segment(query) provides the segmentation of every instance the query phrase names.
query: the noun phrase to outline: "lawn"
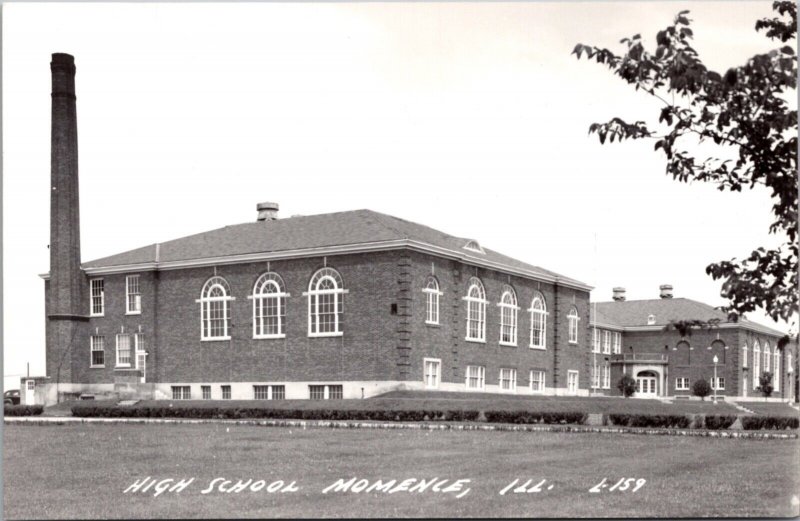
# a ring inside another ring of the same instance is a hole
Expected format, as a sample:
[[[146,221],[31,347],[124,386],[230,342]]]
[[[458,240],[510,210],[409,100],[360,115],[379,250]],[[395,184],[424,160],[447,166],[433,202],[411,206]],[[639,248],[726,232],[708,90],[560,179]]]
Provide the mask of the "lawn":
[[[160,400],[142,400],[133,407],[160,406],[185,407],[259,407],[279,409],[380,409],[401,410],[405,409],[446,410],[527,410],[539,412],[633,413],[642,414],[684,414],[688,413],[723,414],[744,414],[732,405],[722,402],[715,405],[709,401],[680,401],[670,404],[654,400],[646,400],[605,397],[538,397],[474,393],[412,392],[398,391],[363,400],[282,400],[278,401],[256,400],[188,400],[184,401]]]
[[[769,403],[747,402],[741,402],[743,406],[757,414],[768,416],[796,416],[800,415],[797,410],[786,404],[780,403]]]
[[[196,425],[94,425],[28,426],[6,424],[4,435],[4,513],[6,518],[283,517],[613,517],[795,516],[799,513],[791,498],[800,486],[797,473],[799,440],[755,440],[595,434],[297,429],[214,424]],[[340,478],[365,480],[446,479],[470,479],[462,488],[470,491],[460,499],[455,492],[321,492]],[[215,478],[296,482],[297,492],[242,491],[202,493]],[[157,480],[196,478],[185,490],[154,496],[155,486],[146,492],[124,492],[130,485],[149,476]],[[517,478],[530,489],[545,479],[539,493],[498,493]],[[633,489],[609,491],[622,477],[646,480],[635,493]],[[597,493],[588,492],[605,478],[610,486]]]

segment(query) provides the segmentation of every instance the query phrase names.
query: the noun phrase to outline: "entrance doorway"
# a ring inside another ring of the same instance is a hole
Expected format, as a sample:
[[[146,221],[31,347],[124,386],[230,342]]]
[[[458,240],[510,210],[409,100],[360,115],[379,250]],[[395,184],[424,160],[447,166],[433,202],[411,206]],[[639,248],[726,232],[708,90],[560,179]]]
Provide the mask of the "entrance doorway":
[[[35,380],[27,380],[25,388],[25,399],[24,403],[27,405],[35,404]]]
[[[642,371],[636,377],[636,393],[638,397],[657,397],[658,393],[657,382],[658,378],[656,373],[652,371]]]

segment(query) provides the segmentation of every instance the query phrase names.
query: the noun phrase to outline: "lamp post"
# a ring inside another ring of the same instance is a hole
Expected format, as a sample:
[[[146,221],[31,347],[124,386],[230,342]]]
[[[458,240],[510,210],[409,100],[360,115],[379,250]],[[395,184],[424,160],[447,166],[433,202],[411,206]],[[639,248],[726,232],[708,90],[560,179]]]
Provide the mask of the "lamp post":
[[[717,402],[717,364],[719,360],[717,355],[714,355],[713,359],[714,367],[714,378],[712,387],[713,391],[713,402],[716,406]]]

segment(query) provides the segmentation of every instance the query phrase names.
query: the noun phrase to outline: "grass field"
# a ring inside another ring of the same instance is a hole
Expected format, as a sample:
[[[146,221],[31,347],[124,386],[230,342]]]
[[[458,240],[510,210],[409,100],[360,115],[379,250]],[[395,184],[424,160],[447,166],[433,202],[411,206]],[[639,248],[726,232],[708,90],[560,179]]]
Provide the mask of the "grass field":
[[[132,425],[4,426],[4,513],[6,518],[273,517],[617,517],[792,516],[799,513],[791,498],[798,493],[798,440],[758,440],[588,434],[295,429],[211,424],[203,425]],[[321,492],[340,478],[373,480],[438,479],[470,479],[466,496],[431,492]],[[201,494],[217,478],[296,482],[299,491],[283,493],[251,492]],[[122,493],[130,484],[149,476],[158,480],[192,478],[196,480],[181,493]],[[610,486],[623,477],[647,480],[639,490],[588,492],[605,478]],[[499,495],[513,479],[533,480],[530,486],[546,480],[541,492]]]
[[[798,416],[800,413],[795,409],[786,404],[777,403],[742,402],[743,406],[757,414],[768,416]]]

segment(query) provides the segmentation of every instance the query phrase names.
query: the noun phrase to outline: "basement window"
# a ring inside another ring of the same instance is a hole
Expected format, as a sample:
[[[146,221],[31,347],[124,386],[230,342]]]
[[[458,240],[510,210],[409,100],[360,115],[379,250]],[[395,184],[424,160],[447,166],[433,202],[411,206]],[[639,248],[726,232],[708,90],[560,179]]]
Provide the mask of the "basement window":
[[[187,400],[191,399],[191,386],[171,386],[172,392],[172,400]]]
[[[343,385],[309,385],[309,395],[311,400],[324,400],[343,399]]]

